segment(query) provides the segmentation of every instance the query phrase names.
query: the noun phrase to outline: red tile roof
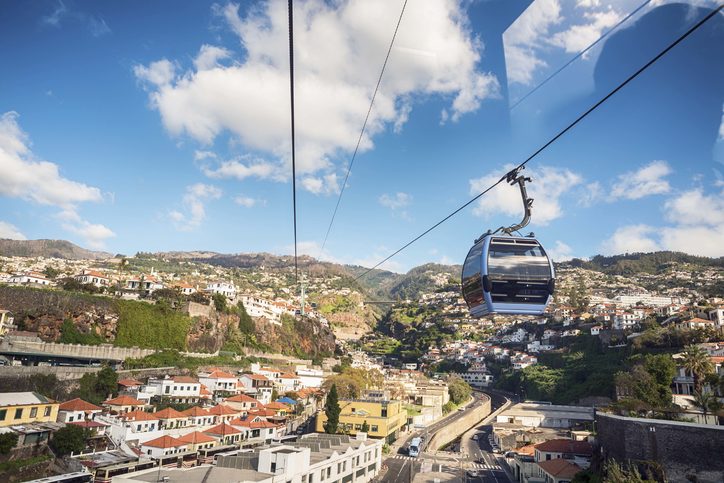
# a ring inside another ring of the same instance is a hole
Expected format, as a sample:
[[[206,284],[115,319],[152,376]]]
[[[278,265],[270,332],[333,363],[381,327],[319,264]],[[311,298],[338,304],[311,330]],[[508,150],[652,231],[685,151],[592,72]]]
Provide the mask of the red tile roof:
[[[240,394],[225,399],[225,402],[234,402],[251,403],[255,403],[261,407],[261,403],[256,399],[249,396],[245,394]]]
[[[78,398],[77,398],[64,402],[59,405],[59,411],[102,411],[102,408]]]
[[[208,409],[208,413],[212,415],[222,416],[227,415],[234,415],[239,414],[240,411],[234,409],[228,406],[222,405],[218,405]]]
[[[582,471],[582,468],[561,458],[543,461],[537,463],[543,471],[556,478],[567,478],[565,479],[573,478],[578,472]]]
[[[253,429],[275,428],[278,426],[270,422],[264,420],[256,421],[252,418],[248,418],[244,419],[240,418],[236,418],[229,423],[235,426],[246,427]]]
[[[193,407],[188,409],[184,411],[181,413],[189,417],[198,417],[209,416],[209,415],[208,411],[200,407],[196,406]]]
[[[159,419],[152,414],[144,411],[137,410],[131,411],[123,414],[119,416],[121,420],[140,421],[158,421]]]
[[[144,446],[160,448],[172,448],[179,447],[188,445],[186,443],[170,436],[164,434],[164,436],[145,442],[140,446]]]
[[[197,444],[211,442],[215,442],[215,439],[203,433],[198,431],[193,432],[189,433],[178,438],[179,441],[186,443],[193,444]]]
[[[265,409],[282,410],[289,411],[290,407],[286,404],[279,402],[271,402],[271,403],[264,405]]]
[[[132,397],[123,395],[112,399],[107,400],[102,403],[103,405],[126,406],[143,406],[144,403]]]
[[[247,377],[253,380],[258,380],[269,381],[269,380],[266,376],[258,374],[244,374],[243,376]]]
[[[188,376],[174,376],[172,380],[177,383],[185,383],[198,384],[199,382],[198,380],[192,377]]]
[[[125,378],[127,379],[122,379],[118,381],[118,385],[124,386],[126,387],[130,387],[143,385],[143,383],[137,380],[130,378]]]
[[[214,379],[225,378],[231,378],[235,379],[237,377],[232,374],[227,372],[216,370],[212,372],[207,376],[206,377]]]
[[[183,419],[188,418],[188,416],[172,408],[168,407],[164,409],[156,412],[153,414],[159,419]]]
[[[569,439],[553,439],[535,445],[535,447],[538,451],[545,452],[556,453],[577,454],[592,455],[593,452],[591,444],[586,441],[576,441]]]
[[[234,434],[238,434],[242,432],[242,431],[226,423],[223,423],[204,431],[204,433],[224,436],[225,435]]]

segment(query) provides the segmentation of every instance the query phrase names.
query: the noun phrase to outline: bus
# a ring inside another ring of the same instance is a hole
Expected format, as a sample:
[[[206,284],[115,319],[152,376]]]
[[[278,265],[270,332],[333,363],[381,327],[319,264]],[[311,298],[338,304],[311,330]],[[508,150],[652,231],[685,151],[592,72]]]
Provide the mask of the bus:
[[[412,457],[418,457],[420,453],[422,441],[420,437],[417,437],[413,438],[409,445],[408,450],[408,455]]]

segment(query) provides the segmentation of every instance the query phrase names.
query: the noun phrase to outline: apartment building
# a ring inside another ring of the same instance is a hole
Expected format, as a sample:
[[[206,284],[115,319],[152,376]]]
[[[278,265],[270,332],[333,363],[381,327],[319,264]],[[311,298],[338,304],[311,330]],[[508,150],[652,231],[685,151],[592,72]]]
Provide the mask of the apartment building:
[[[9,392],[5,393],[0,393],[0,427],[14,426],[39,422],[53,422],[57,421],[59,405],[58,403],[35,392]]]

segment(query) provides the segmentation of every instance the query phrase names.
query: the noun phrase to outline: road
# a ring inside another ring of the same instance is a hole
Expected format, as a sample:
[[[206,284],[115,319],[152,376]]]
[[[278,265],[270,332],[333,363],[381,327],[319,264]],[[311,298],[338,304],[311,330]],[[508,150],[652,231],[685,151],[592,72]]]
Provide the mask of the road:
[[[473,476],[469,473],[467,481],[471,482],[498,483],[510,483],[510,479],[499,463],[502,457],[493,453],[492,442],[492,424],[483,424],[467,432],[461,439],[461,446],[468,461],[472,461],[474,470],[477,475]],[[494,411],[502,406],[506,403],[507,399],[499,393],[488,392],[491,397],[491,409]]]
[[[484,399],[479,393],[475,393],[475,400],[463,411],[459,411],[448,417],[431,425],[421,432],[414,432],[408,435],[397,452],[384,460],[383,464],[387,466],[387,472],[379,481],[389,483],[399,482],[404,483],[412,481],[414,475],[422,471],[448,473],[458,477],[462,475],[463,481],[471,482],[500,483],[509,483],[507,476],[497,463],[494,456],[488,452],[492,448],[479,447],[475,458],[471,458],[467,455],[472,455],[472,448],[461,453],[435,452],[433,447],[429,449],[424,447],[429,439],[428,435],[454,420],[463,416],[465,412],[480,405]],[[417,458],[407,456],[407,448],[411,439],[418,436],[423,436],[423,454]],[[491,408],[493,412],[505,403],[505,398],[496,394],[487,394],[491,399]],[[472,477],[468,475],[468,470],[481,472],[481,477]]]
[[[407,448],[411,440],[415,437],[421,436],[423,439],[423,451],[425,450],[425,446],[429,440],[429,436],[440,428],[463,416],[466,411],[481,405],[483,401],[478,394],[475,394],[475,400],[467,406],[464,411],[458,411],[439,421],[430,425],[421,431],[414,431],[406,437],[395,454],[392,454],[382,462],[389,468],[380,481],[392,483],[397,482],[408,482],[412,480],[412,476],[420,471],[424,454],[422,457],[414,458],[407,456]]]

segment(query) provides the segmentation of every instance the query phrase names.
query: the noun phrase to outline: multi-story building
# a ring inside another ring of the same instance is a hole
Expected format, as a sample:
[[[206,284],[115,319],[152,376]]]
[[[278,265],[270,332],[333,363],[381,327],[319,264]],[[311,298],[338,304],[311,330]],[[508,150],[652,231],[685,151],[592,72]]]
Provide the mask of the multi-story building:
[[[13,314],[7,310],[0,310],[0,336],[4,336],[9,332],[15,329],[14,320]]]
[[[103,410],[102,408],[78,398],[61,403],[59,406],[57,421],[65,423],[93,420],[97,414],[100,414]]]
[[[316,369],[305,366],[296,366],[296,373],[300,380],[302,388],[316,388],[321,387],[324,377],[324,372],[320,369]]]
[[[103,274],[99,272],[91,270],[87,270],[82,273],[74,276],[74,279],[78,282],[82,284],[88,284],[93,285],[99,288],[106,287],[110,285],[110,279]]]
[[[210,390],[215,396],[218,392],[229,394],[235,394],[239,392],[239,380],[234,374],[219,370],[214,370],[204,373],[199,373],[199,382]]]
[[[13,426],[41,422],[56,422],[58,415],[59,404],[35,392],[8,392],[6,393],[0,393],[0,427]]]
[[[206,287],[205,292],[209,294],[221,294],[230,299],[235,299],[237,292],[236,287],[232,282],[218,281],[208,282]]]
[[[389,443],[396,439],[401,429],[407,422],[407,412],[402,407],[401,400],[369,399],[339,400],[340,410],[338,431],[344,430],[347,434],[355,435],[360,432],[365,421],[369,427],[368,436],[383,439]],[[316,432],[324,432],[324,424],[327,420],[325,412],[319,412],[316,419]]]
[[[195,403],[199,401],[200,397],[201,385],[200,381],[192,377],[186,376],[167,376],[164,378],[149,378],[147,385],[144,387],[142,392],[149,393],[162,398],[167,399],[175,403]]]

